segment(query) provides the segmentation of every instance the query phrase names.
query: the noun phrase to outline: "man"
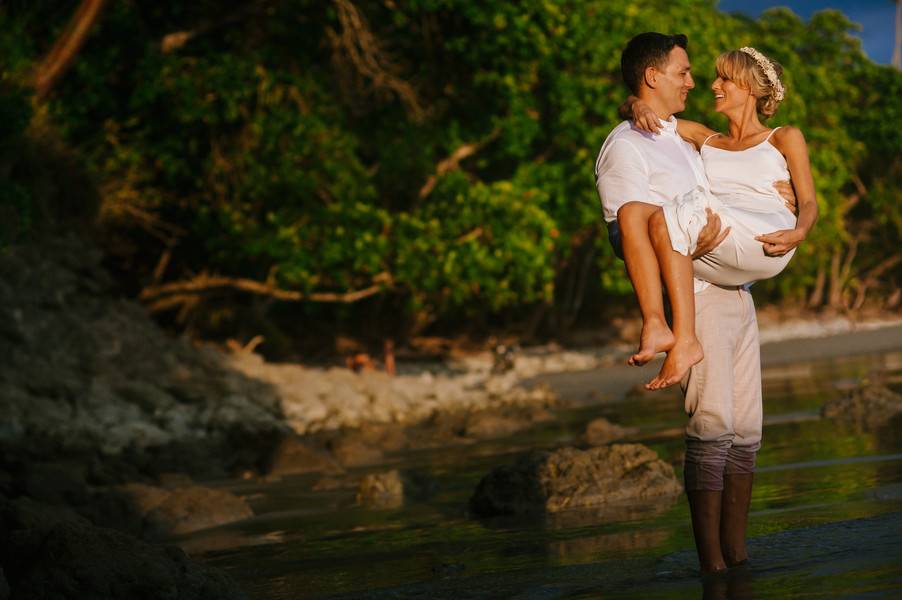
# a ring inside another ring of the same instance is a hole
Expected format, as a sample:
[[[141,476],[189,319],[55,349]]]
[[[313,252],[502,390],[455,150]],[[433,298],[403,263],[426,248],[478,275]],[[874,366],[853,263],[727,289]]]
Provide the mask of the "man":
[[[760,446],[762,413],[760,353],[754,305],[748,289],[717,287],[695,280],[694,330],[705,357],[691,368],[681,383],[689,422],[686,429],[685,483],[691,511],[693,530],[702,572],[716,572],[747,561],[745,535],[756,453]],[[607,137],[596,162],[596,183],[615,254],[624,259],[642,307],[662,303],[661,280],[636,277],[638,271],[659,270],[653,246],[670,243],[669,238],[621,236],[624,226],[636,231],[634,218],[648,220],[648,212],[707,182],[698,152],[677,135],[674,114],[684,110],[687,93],[694,87],[685,36],[646,32],[631,39],[621,57],[622,77],[632,93],[649,104],[663,123],[659,134],[644,133],[625,120]],[[709,211],[707,225],[702,229],[693,259],[714,249],[729,234],[729,228],[721,231],[719,217]],[[642,364],[666,345],[644,329],[639,351],[631,359],[631,364]],[[667,278],[669,265],[661,263],[660,272]]]

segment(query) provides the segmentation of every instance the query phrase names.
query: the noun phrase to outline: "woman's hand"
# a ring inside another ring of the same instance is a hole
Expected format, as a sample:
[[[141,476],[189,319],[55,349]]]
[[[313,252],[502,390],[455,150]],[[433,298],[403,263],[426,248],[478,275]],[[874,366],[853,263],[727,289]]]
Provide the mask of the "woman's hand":
[[[657,115],[646,102],[636,97],[631,106],[632,120],[638,129],[655,134],[659,133],[661,129],[660,121]]]
[[[785,255],[800,244],[806,237],[804,230],[798,229],[789,229],[774,232],[754,237],[756,240],[762,242],[765,255],[777,257]]]

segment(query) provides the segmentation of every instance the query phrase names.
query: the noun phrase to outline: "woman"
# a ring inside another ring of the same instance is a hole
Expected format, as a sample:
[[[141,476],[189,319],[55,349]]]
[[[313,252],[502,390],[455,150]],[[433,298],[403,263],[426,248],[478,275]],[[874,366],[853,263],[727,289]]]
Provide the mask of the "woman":
[[[782,68],[753,48],[744,47],[721,55],[716,62],[717,77],[712,85],[716,110],[729,118],[728,134],[721,134],[700,123],[677,119],[677,133],[700,150],[710,188],[700,187],[662,208],[663,218],[649,219],[649,227],[666,227],[674,251],[687,256],[694,250],[699,232],[707,219],[707,208],[717,212],[730,233],[716,248],[692,262],[696,278],[718,285],[736,286],[775,276],[786,266],[798,244],[804,240],[817,218],[817,204],[806,144],[801,131],[794,127],[769,128],[761,122],[775,113],[785,93],[780,77]],[[638,128],[655,133],[661,128],[654,112],[640,100],[632,98],[628,101]],[[792,179],[798,203],[798,218],[790,212],[773,186],[774,181]],[[685,360],[680,368],[668,369],[666,360],[664,368],[646,387],[657,389],[679,382],[685,373]]]

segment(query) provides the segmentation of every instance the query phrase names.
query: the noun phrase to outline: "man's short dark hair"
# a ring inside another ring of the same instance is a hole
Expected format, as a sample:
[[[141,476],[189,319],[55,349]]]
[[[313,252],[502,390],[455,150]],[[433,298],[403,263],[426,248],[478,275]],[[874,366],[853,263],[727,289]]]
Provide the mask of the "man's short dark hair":
[[[645,32],[637,35],[630,40],[623,52],[621,58],[621,70],[624,81],[633,94],[638,94],[639,86],[644,77],[645,70],[650,66],[661,68],[665,66],[670,52],[676,45],[686,50],[688,43],[687,37],[683,34],[676,34],[668,35],[655,32]]]

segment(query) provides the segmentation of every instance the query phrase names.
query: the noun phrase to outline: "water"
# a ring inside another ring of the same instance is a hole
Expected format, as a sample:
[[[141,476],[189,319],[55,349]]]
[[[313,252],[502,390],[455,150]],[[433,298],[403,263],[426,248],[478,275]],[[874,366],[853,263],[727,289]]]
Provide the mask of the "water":
[[[683,453],[681,400],[673,393],[633,395],[624,402],[560,410],[557,422],[502,440],[455,447],[410,451],[390,456],[388,465],[352,471],[346,483],[328,491],[312,491],[320,475],[300,476],[272,482],[232,481],[223,486],[248,498],[258,516],[253,520],[184,538],[185,547],[205,562],[228,570],[255,599],[343,597],[490,598],[697,597],[703,592],[697,576],[687,505],[682,497],[671,503],[639,504],[598,512],[570,512],[548,517],[510,517],[480,520],[468,518],[465,505],[480,478],[495,466],[509,462],[526,449],[572,443],[590,420],[602,415],[619,424],[640,427],[642,441],[679,468]],[[902,589],[902,434],[887,427],[875,432],[818,416],[824,401],[846,393],[860,379],[883,375],[902,381],[902,352],[771,367],[764,373],[765,428],[748,529],[754,568],[712,583],[703,591],[712,597],[898,597]],[[433,481],[434,492],[397,508],[377,510],[356,506],[354,482],[365,473],[393,468],[415,472]]]

